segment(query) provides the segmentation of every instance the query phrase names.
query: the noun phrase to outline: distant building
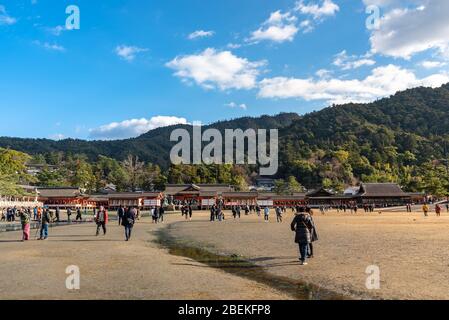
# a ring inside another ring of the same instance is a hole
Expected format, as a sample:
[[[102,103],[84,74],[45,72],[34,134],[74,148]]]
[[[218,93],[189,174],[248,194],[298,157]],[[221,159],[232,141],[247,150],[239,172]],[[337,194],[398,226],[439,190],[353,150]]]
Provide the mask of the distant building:
[[[258,205],[264,207],[282,206],[291,207],[306,205],[314,207],[323,206],[359,205],[373,205],[377,207],[394,206],[400,206],[411,202],[415,197],[408,193],[403,192],[399,185],[392,183],[364,183],[357,187],[349,188],[343,193],[338,194],[324,188],[320,188],[304,193],[298,192],[285,195],[264,191],[237,192],[232,186],[225,184],[168,184],[164,192],[112,192],[90,195],[86,194],[79,188],[38,188],[38,200],[50,207],[71,208],[90,208],[104,206],[112,210],[120,206],[129,207],[138,207],[142,209],[167,205],[175,208],[186,204],[191,205],[196,209],[205,209],[215,204],[221,203],[227,208],[238,205],[242,206],[246,205],[253,206]]]
[[[111,210],[117,210],[120,206],[125,207],[135,207],[143,209],[149,209],[155,207],[160,207],[163,203],[163,194],[160,192],[125,192],[121,193],[111,193],[107,195],[108,203],[108,208]]]
[[[53,188],[38,188],[38,197],[39,201],[43,202],[45,206],[52,208],[59,207],[60,209],[73,208],[89,208],[94,207],[98,204],[91,197],[91,196],[82,192],[81,188],[73,187],[57,187]]]
[[[271,191],[274,189],[275,185],[275,180],[270,178],[260,177],[256,179],[256,189],[259,190]]]
[[[116,185],[115,185],[111,183],[109,184],[108,184],[99,190],[101,194],[102,193],[105,194],[112,193],[117,191],[117,189]]]
[[[46,169],[50,171],[50,172],[54,172],[57,168],[58,167],[54,165],[40,164],[29,164],[26,166],[26,170],[29,175],[35,176],[42,172],[44,168],[45,169]]]

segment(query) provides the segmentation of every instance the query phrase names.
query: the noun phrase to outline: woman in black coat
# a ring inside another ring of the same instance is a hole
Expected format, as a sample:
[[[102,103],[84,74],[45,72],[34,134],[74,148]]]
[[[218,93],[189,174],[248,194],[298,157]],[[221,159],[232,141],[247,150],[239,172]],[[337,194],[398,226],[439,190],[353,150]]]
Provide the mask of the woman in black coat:
[[[295,241],[299,246],[300,257],[299,258],[301,265],[307,265],[306,261],[308,250],[309,245],[311,242],[311,231],[313,227],[313,223],[311,219],[310,215],[303,212],[296,214],[291,224],[291,230],[296,232]]]

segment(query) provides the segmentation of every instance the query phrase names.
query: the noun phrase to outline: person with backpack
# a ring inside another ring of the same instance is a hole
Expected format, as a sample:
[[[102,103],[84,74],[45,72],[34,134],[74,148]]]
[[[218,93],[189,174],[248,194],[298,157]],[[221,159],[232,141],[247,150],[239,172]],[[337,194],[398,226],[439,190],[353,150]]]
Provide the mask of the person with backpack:
[[[276,207],[275,211],[276,213],[277,222],[280,223],[282,223],[282,209],[280,207]]]
[[[125,213],[123,218],[122,225],[124,226],[125,230],[125,237],[126,241],[129,241],[131,237],[132,231],[133,228],[135,223],[136,217],[136,210],[133,208],[129,208]]]
[[[49,225],[51,222],[50,214],[49,209],[47,209],[43,211],[41,215],[41,221],[40,238],[37,240],[46,240],[48,237],[48,231]]]
[[[310,215],[303,211],[297,213],[294,218],[291,224],[291,230],[295,232],[296,236],[295,237],[295,243],[298,243],[300,256],[299,258],[301,265],[307,265],[306,261],[308,254],[309,245],[311,242],[311,234],[310,230],[313,228],[313,224]]]
[[[96,236],[100,235],[99,234],[100,230],[101,227],[103,230],[103,234],[106,235],[107,231],[106,224],[107,226],[108,220],[108,214],[107,209],[106,211],[104,207],[100,207],[100,208],[96,215],[95,219],[96,225],[97,223]]]

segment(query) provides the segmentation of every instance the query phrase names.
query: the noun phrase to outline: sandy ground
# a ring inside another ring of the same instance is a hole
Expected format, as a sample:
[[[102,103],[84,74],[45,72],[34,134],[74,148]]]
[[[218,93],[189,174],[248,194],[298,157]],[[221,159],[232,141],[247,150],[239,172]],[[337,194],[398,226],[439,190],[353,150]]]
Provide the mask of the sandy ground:
[[[449,299],[449,214],[445,213],[438,219],[434,213],[426,219],[419,213],[374,213],[366,214],[360,212],[355,216],[332,213],[322,216],[316,213],[315,220],[320,238],[315,244],[315,258],[311,259],[308,266],[299,266],[297,262],[298,249],[294,242],[294,235],[290,230],[291,212],[284,217],[284,223],[275,223],[275,216],[271,213],[270,223],[265,223],[255,215],[245,216],[239,221],[232,221],[229,213],[227,222],[208,222],[206,214],[196,214],[193,221],[177,223],[173,226],[172,234],[189,242],[212,251],[229,254],[239,254],[266,268],[270,273],[315,284],[339,292],[362,298],[403,299]],[[367,276],[366,269],[372,265],[378,266],[380,271],[380,290],[367,290],[366,285]]]
[[[288,299],[289,297],[267,286],[217,270],[183,257],[173,256],[153,242],[155,237],[153,233],[157,228],[164,227],[171,221],[179,220],[179,216],[167,216],[165,224],[155,226],[145,219],[136,225],[132,241],[124,242],[123,227],[118,227],[115,222],[110,222],[108,236],[94,237],[96,227],[92,224],[62,227],[50,229],[50,240],[42,241],[17,242],[21,237],[20,232],[9,232],[0,234],[0,299]],[[80,268],[81,278],[81,290],[68,291],[65,285],[67,275],[65,271],[68,265],[76,265]],[[36,231],[31,231],[33,237]]]
[[[419,213],[390,212],[365,214],[360,212],[356,215],[331,213],[325,215],[315,214],[320,239],[315,245],[315,258],[311,259],[308,266],[299,266],[297,248],[293,241],[294,235],[290,230],[291,212],[286,215],[283,223],[276,223],[273,213],[268,224],[254,214],[236,221],[232,220],[228,212],[226,222],[208,222],[208,212],[195,212],[192,221],[185,221],[178,215],[167,215],[165,224],[153,225],[146,218],[136,226],[133,241],[123,242],[123,229],[110,222],[108,236],[94,237],[95,226],[91,224],[62,227],[50,229],[50,240],[44,241],[16,242],[21,237],[19,232],[0,233],[0,299],[288,299],[286,295],[259,283],[229,274],[183,257],[173,256],[153,242],[155,238],[154,231],[171,225],[171,233],[186,243],[220,253],[240,255],[265,268],[270,273],[297,281],[311,283],[358,298],[407,299],[449,299],[449,214],[445,213],[439,219],[433,214],[426,219]],[[78,265],[81,271],[81,291],[70,291],[65,288],[65,268],[70,265]],[[365,285],[368,275],[364,272],[370,264],[380,267],[380,290],[368,290]]]

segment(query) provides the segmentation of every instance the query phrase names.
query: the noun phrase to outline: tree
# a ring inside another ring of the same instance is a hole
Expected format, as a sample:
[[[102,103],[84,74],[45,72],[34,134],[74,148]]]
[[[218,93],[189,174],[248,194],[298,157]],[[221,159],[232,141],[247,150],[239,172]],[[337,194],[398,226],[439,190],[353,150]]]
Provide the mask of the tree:
[[[139,161],[139,157],[138,156],[134,156],[130,154],[122,163],[123,168],[125,171],[128,177],[127,186],[131,191],[136,191],[139,185],[139,182],[142,181],[143,174],[144,170],[144,162]]]
[[[122,191],[126,190],[127,184],[129,177],[124,169],[117,160],[105,156],[99,155],[98,159],[93,168],[96,179],[97,184],[96,189],[98,190],[104,187],[108,184],[112,183],[117,187],[117,191]]]
[[[304,191],[304,187],[298,182],[294,176],[289,176],[287,180],[287,185],[288,191],[289,193],[300,192]]]
[[[26,164],[31,158],[30,156],[24,153],[9,149],[0,148],[0,194],[3,195],[11,196],[24,194],[24,190],[17,185],[22,184],[27,184],[36,180],[27,173]]]
[[[60,187],[67,186],[67,181],[61,171],[62,170],[49,170],[48,167],[44,167],[37,175],[37,181],[39,186],[52,187]]]

